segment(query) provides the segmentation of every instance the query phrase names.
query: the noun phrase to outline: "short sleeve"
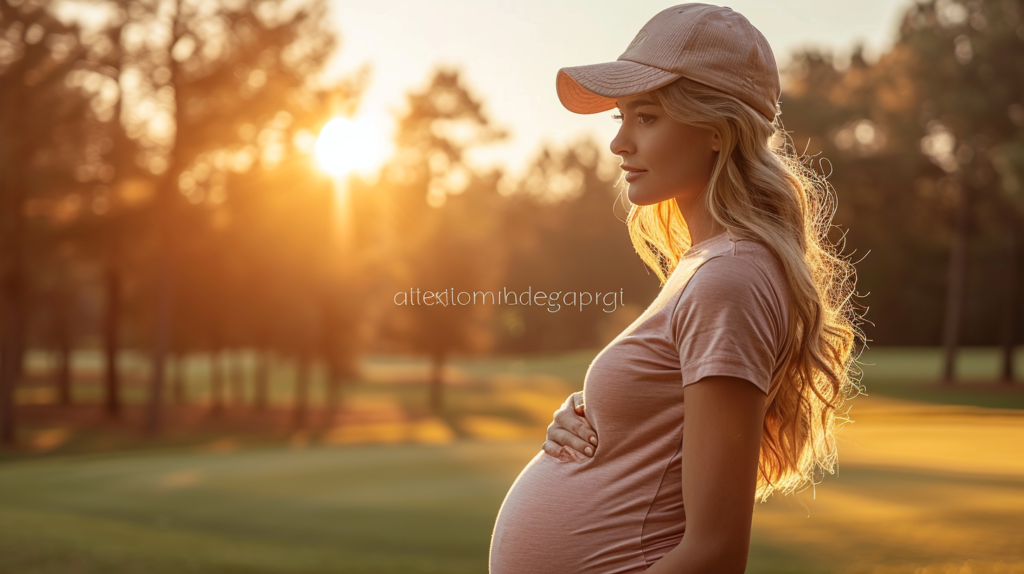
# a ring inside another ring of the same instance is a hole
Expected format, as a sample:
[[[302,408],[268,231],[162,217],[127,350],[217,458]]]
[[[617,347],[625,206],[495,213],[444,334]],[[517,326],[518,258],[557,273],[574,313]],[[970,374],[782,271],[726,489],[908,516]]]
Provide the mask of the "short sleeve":
[[[672,324],[675,345],[678,350],[683,386],[696,382],[707,376],[734,376],[750,381],[764,392],[768,392],[786,326],[785,299],[777,293],[785,291],[783,285],[772,285],[785,280],[778,272],[754,259],[736,256],[718,256],[705,261],[694,273],[682,291],[673,311]]]

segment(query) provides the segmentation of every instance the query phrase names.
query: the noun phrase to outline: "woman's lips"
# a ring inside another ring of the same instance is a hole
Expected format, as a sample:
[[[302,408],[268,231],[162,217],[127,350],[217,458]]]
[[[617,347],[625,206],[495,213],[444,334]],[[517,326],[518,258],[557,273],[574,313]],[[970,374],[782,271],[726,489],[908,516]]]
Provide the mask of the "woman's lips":
[[[642,171],[631,171],[626,174],[625,179],[626,181],[631,183],[635,181],[648,172],[644,170]]]

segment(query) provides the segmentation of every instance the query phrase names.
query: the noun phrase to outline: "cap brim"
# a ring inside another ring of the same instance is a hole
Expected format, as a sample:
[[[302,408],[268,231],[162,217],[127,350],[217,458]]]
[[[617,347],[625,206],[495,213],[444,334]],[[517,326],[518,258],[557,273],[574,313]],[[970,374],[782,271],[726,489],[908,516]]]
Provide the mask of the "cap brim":
[[[556,80],[556,88],[559,99],[565,108],[575,113],[584,114],[596,113],[616,108],[615,98],[643,93],[664,86],[681,77],[680,75],[647,65],[625,60],[618,61],[572,67],[560,68]]]

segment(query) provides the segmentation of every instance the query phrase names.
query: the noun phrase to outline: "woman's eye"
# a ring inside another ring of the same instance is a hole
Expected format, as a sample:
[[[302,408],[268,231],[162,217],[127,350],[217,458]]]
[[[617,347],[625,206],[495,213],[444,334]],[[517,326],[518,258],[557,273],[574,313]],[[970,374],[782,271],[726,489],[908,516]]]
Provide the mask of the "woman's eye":
[[[641,121],[637,122],[643,125],[648,124],[652,122],[655,118],[652,116],[645,114],[641,114],[639,113],[635,115]],[[623,119],[623,114],[612,114],[612,119],[617,122],[621,122]]]

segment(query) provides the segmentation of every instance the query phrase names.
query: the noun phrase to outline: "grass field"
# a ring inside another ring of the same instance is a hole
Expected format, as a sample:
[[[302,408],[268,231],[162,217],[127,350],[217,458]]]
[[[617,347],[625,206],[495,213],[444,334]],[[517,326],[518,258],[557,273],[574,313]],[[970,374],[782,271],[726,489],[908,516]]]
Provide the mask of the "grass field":
[[[227,573],[429,572],[484,573],[493,520],[510,483],[539,448],[549,416],[569,392],[579,387],[593,352],[543,358],[453,362],[446,415],[440,419],[426,415],[424,385],[413,383],[426,373],[423,363],[377,357],[366,364],[367,380],[347,390],[345,412],[336,425],[296,433],[276,419],[231,419],[215,425],[201,419],[154,442],[77,414],[80,424],[67,424],[65,412],[31,415],[23,432],[27,449],[5,452],[0,467],[0,573],[222,572]],[[933,350],[872,350],[864,356],[868,394],[853,400],[853,422],[841,432],[840,470],[813,489],[768,501],[756,508],[748,573],[1024,573],[1024,390],[1000,388],[980,382],[995,371],[995,355],[986,349],[966,353],[960,374],[971,383],[945,390],[935,385],[940,357]],[[286,381],[277,381],[279,402],[288,400]]]

